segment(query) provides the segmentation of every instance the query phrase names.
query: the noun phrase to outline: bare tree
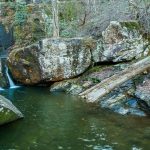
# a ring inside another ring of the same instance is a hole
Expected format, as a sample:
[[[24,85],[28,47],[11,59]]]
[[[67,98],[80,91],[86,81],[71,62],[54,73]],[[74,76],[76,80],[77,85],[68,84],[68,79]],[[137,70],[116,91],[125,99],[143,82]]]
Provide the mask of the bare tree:
[[[53,20],[53,37],[59,37],[59,23],[58,10],[58,0],[52,0],[52,6]]]

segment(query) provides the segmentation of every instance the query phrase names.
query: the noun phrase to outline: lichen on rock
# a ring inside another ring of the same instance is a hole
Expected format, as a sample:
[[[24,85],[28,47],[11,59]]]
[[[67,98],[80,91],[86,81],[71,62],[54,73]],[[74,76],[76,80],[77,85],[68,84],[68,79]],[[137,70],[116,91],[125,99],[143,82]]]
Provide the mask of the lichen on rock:
[[[0,125],[2,125],[16,120],[20,118],[23,118],[23,114],[7,99],[4,97],[0,95]]]
[[[4,70],[3,67],[2,63],[2,59],[0,59],[0,87],[2,87],[3,88],[8,86],[8,83],[3,70]]]
[[[34,44],[24,48],[16,49],[12,50],[9,56],[8,62],[10,70],[11,71],[14,78],[21,83],[30,85],[33,84],[37,84],[43,82],[59,81],[75,77],[83,73],[91,64],[91,54],[90,49],[91,49],[84,38],[74,38],[70,39],[54,38],[46,38]]]
[[[96,62],[115,62],[130,61],[134,59],[137,59],[141,57],[149,55],[150,50],[149,47],[149,41],[143,37],[141,33],[140,32],[140,26],[138,22],[136,21],[126,21],[122,22],[112,21],[105,31],[102,32],[102,36],[97,42],[97,46],[92,52],[93,60]]]

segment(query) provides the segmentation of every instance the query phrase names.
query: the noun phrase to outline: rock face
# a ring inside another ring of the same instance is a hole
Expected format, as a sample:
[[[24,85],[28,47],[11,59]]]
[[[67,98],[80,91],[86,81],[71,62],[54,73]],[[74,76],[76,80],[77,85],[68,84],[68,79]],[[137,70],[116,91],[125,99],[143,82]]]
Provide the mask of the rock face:
[[[81,76],[77,78],[66,80],[58,82],[55,82],[50,88],[50,92],[65,92],[74,95],[76,95],[84,91],[88,88],[95,85],[105,79],[116,73],[120,70],[122,65],[116,65],[114,66],[102,66],[104,67],[97,66],[90,69],[86,72],[86,75],[84,74]],[[126,66],[127,68],[127,65]]]
[[[28,85],[44,82],[55,81],[59,81],[65,79],[71,78],[79,75],[82,73],[90,66],[91,62],[91,55],[90,48],[87,43],[85,39],[80,38],[68,39],[63,39],[59,38],[61,39],[44,39],[38,43],[35,44],[24,48],[14,50],[10,53],[8,61],[9,67],[11,71],[14,78],[18,81],[24,84],[30,84]]]
[[[149,100],[150,95],[149,94],[150,84],[149,79],[145,80],[142,80],[145,78],[145,74],[141,74],[134,78],[127,81],[107,94],[107,95],[101,98],[99,103],[102,108],[105,108],[122,115],[146,116],[150,114]],[[91,87],[95,86],[97,83],[104,82],[108,78],[116,74],[125,69],[130,67],[131,63],[120,63],[122,64],[118,64],[109,66],[96,66],[87,71],[86,73],[79,77],[74,79],[66,80],[60,82],[56,82],[50,87],[50,91],[53,92],[65,92],[70,94],[77,95]],[[149,74],[146,78],[150,78]],[[144,103],[142,102],[145,101]]]
[[[2,70],[3,70],[2,67],[2,60],[0,58],[0,87],[3,87],[1,88],[5,87],[9,86],[8,85],[7,81]]]
[[[150,109],[150,79],[146,79],[142,82],[144,83],[139,85],[136,87],[136,90],[135,95],[140,99],[146,102]]]
[[[140,33],[140,25],[135,21],[126,22],[122,22],[112,21],[105,31],[102,32],[102,38],[97,42],[97,46],[93,52],[92,51],[93,59],[96,62],[114,62],[129,61],[133,59],[137,59],[143,56],[147,56],[148,55],[150,51],[150,47],[147,40],[144,39]]]
[[[100,104],[102,108],[106,108],[115,112],[122,115],[130,115],[141,116],[145,116],[149,115],[149,109],[148,107],[143,109],[141,106],[143,105],[143,101],[142,100],[135,96],[135,91],[136,91],[134,86],[135,84],[133,80],[129,80],[123,84],[118,88],[117,88],[101,99]]]
[[[3,26],[0,22],[0,49],[2,47],[6,49],[12,45],[13,43],[13,31],[11,31],[7,32],[5,29],[4,24]]]
[[[6,123],[8,123],[23,117],[22,113],[7,99],[4,97],[0,95],[0,125],[2,125]]]
[[[139,24],[135,21],[125,22],[120,22],[112,21],[105,31],[102,32],[102,38],[98,39],[97,45],[95,40],[88,40],[84,38],[69,38],[71,39],[54,38],[44,39],[32,45],[28,46],[24,48],[15,49],[10,53],[8,61],[9,67],[14,79],[24,84],[30,85],[54,81],[60,81],[65,79],[69,79],[77,76],[83,73],[90,65],[91,61],[98,62],[115,62],[128,61],[139,58],[143,56],[146,56],[150,54],[150,47],[148,41],[142,37],[139,30],[140,28]]]
[[[74,95],[76,95],[82,92],[83,91],[83,87],[77,83],[78,81],[78,79],[69,79],[71,80],[66,80],[59,82],[55,82],[50,88],[50,92],[64,92]]]

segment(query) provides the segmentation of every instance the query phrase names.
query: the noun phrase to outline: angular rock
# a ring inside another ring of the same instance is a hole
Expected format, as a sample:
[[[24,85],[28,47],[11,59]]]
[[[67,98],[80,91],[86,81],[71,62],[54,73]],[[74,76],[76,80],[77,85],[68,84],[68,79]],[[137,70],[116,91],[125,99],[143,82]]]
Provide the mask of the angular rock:
[[[148,55],[150,51],[150,47],[148,41],[149,40],[144,39],[140,33],[140,26],[138,22],[134,21],[122,22],[112,21],[105,31],[102,32],[102,38],[97,41],[97,46],[92,52],[92,54],[94,62],[114,62],[129,61],[133,59],[137,59],[141,57],[146,56]]]
[[[83,87],[81,85],[77,84],[77,79],[73,79],[69,80],[66,80],[58,82],[56,82],[50,87],[50,91],[53,92],[64,92],[74,95],[76,95],[82,92],[83,91]]]
[[[76,84],[72,84],[70,88],[68,90],[67,88],[67,93],[74,95],[76,95],[82,92],[83,92],[83,90],[82,86]]]
[[[66,92],[68,88],[69,90],[70,88],[72,83],[73,85],[74,81],[70,80],[63,80],[65,81],[55,82],[50,88],[50,92]]]
[[[20,118],[23,118],[23,114],[7,99],[4,97],[0,95],[0,125],[4,125],[3,124],[11,122],[16,120]]]
[[[135,95],[140,99],[146,102],[150,108],[150,79],[147,79],[143,81],[143,84],[138,85],[136,88]]]
[[[56,39],[44,39],[38,43],[32,45],[27,47],[13,50],[12,51],[9,55],[8,64],[12,74],[15,79],[16,80],[24,84],[26,84],[30,85],[39,83],[43,82],[58,81],[75,77],[81,74],[90,66],[91,62],[91,55],[90,48],[86,41],[87,40],[83,38],[65,39],[58,38]]]
[[[103,97],[100,101],[100,104],[102,108],[106,108],[112,110],[112,111],[122,115],[129,115],[141,116],[146,116],[148,115],[144,111],[139,108],[138,99],[135,97],[130,95],[134,95],[135,91],[134,86],[134,84],[132,80],[126,82],[119,87],[112,91],[107,95]]]
[[[138,108],[138,105],[136,99],[131,99],[124,94],[122,93],[118,94],[112,94],[110,98],[109,95],[106,99],[105,97],[101,102],[100,100],[100,104],[102,108],[106,108],[111,110],[119,114],[124,115],[131,115],[142,116],[146,116],[145,112],[144,112]]]

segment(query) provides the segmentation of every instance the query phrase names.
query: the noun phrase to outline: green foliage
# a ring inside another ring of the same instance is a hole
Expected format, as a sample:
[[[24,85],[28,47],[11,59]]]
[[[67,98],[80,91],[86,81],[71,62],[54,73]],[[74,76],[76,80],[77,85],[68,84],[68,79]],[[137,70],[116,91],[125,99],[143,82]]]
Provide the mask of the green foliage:
[[[27,20],[27,22],[23,24],[25,25],[20,26],[22,25],[18,25],[14,26],[14,34],[17,46],[18,45],[28,45],[35,42],[36,41],[37,41],[46,35],[44,34],[46,33],[44,33],[42,24],[40,24],[39,20],[34,19],[32,18],[34,20],[31,20],[33,21]]]
[[[131,30],[135,30],[134,29],[140,30],[141,26],[140,25],[137,21],[129,21],[131,22],[127,21],[123,21],[122,23],[121,21],[121,25],[126,27]]]
[[[89,73],[97,72],[101,71],[104,67],[107,67],[105,66],[95,66],[91,68],[88,72]]]
[[[75,20],[77,16],[77,12],[75,11],[78,11],[74,8],[75,4],[74,2],[70,1],[68,2],[67,2],[63,5],[61,9],[62,11],[62,13],[61,11],[59,15],[61,16],[59,16],[61,20],[70,21],[71,21]]]
[[[83,7],[80,1],[72,1],[70,0],[63,3],[60,3],[59,8],[59,16],[60,32],[60,36],[63,37],[72,37],[76,36],[76,35],[78,28],[78,20],[79,14],[82,14],[83,12]]]
[[[20,2],[22,3],[16,3],[16,7],[15,18],[15,24],[20,25],[26,24],[25,23],[27,19],[28,14],[27,10],[27,6],[26,3]]]
[[[100,79],[93,77],[87,77],[83,80],[87,81],[91,81],[93,83],[100,83],[102,81]]]
[[[149,40],[150,34],[150,16],[149,18],[150,14],[150,1],[148,0],[138,0],[134,1],[134,3],[130,2],[130,8],[129,6],[130,10],[129,8],[131,14],[134,16],[134,19],[138,20],[141,26],[140,28],[142,33],[143,33],[143,36]]]
[[[64,21],[60,21],[60,36],[63,37],[72,37],[76,36],[76,27],[73,23],[73,25],[70,23],[68,23]]]
[[[2,76],[4,75],[0,73],[0,87],[5,87],[3,88],[7,87],[7,82],[4,76]]]
[[[4,2],[0,2],[0,6],[1,14],[0,22],[5,26],[6,30],[10,30],[9,29],[12,25],[14,21],[14,17],[15,7],[15,3],[11,2],[7,2],[7,3]]]
[[[43,23],[40,22],[41,17],[39,13],[35,12],[39,10],[39,7],[36,5],[27,5],[26,3],[22,2],[8,2],[6,3],[0,3],[0,7],[2,12],[2,17],[1,21],[2,23],[6,28],[8,30],[13,27],[14,33],[15,43],[18,47],[19,46],[30,44],[40,39],[44,36],[45,36],[44,27]]]
[[[90,78],[88,79],[94,83],[100,83],[102,81],[100,79],[96,78]]]

